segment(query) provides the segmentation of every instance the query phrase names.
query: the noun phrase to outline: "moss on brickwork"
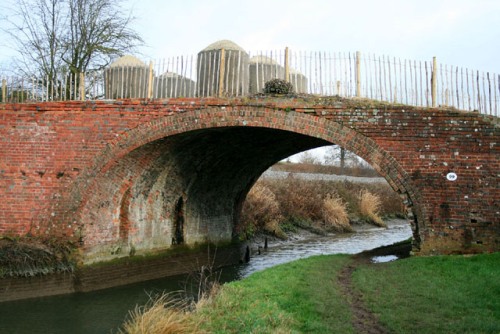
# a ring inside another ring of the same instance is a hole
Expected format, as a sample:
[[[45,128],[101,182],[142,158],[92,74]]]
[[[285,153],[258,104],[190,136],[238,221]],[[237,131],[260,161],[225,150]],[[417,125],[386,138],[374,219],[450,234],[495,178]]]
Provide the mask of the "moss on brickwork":
[[[132,256],[124,256],[118,257],[108,260],[90,263],[88,264],[80,265],[80,269],[100,268],[108,266],[123,265],[134,263],[137,263],[161,259],[178,255],[194,254],[202,252],[212,252],[216,255],[217,250],[232,247],[238,244],[237,242],[222,242],[218,243],[197,243],[194,245],[176,245],[166,249],[151,251],[146,251],[140,254],[135,254]]]

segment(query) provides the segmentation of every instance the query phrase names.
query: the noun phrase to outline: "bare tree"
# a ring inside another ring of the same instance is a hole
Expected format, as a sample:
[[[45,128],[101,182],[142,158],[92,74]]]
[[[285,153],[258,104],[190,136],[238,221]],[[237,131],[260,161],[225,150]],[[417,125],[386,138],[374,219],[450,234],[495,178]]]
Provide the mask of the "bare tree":
[[[14,47],[20,56],[17,60],[18,70],[23,74],[36,75],[40,75],[52,77],[56,70],[62,66],[61,54],[63,53],[61,38],[63,34],[63,28],[67,23],[62,12],[62,7],[59,0],[43,0],[31,1],[19,0],[11,10],[13,15],[10,15],[7,19],[10,25],[6,32],[11,36],[14,43]]]
[[[305,151],[299,154],[299,163],[313,165],[320,164],[320,160],[309,151]]]
[[[121,55],[126,52],[132,52],[134,48],[143,43],[142,38],[129,27],[133,19],[130,15],[125,15],[122,11],[122,0],[17,0],[10,8],[12,14],[8,20],[10,24],[6,32],[11,36],[19,55],[17,65],[19,72],[25,75],[40,77],[50,85],[55,86],[61,79],[58,74],[66,73],[66,84],[79,85],[76,81],[77,74],[86,72],[90,70],[98,70],[108,65],[113,58]]]
[[[129,28],[132,18],[123,14],[120,10],[122,1],[118,0],[65,0],[69,7],[69,25],[66,37],[64,41],[64,52],[62,58],[72,72],[79,73],[83,72],[90,68],[95,69],[101,69],[109,64],[112,57],[122,55],[125,51],[129,51],[143,42],[142,38],[135,32]]]
[[[341,172],[343,172],[346,165],[350,165],[355,166],[361,163],[362,160],[354,153],[343,148],[337,145],[332,145],[327,148],[324,159],[325,160],[325,164],[332,165],[339,163],[341,168]]]

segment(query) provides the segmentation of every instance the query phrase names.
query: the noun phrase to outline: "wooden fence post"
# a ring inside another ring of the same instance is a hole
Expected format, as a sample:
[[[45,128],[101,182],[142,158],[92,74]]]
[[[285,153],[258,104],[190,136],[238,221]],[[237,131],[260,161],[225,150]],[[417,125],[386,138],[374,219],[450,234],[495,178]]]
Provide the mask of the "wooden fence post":
[[[149,68],[148,78],[147,87],[147,97],[148,99],[152,99],[153,95],[153,63],[154,62],[150,61]]]
[[[436,57],[433,57],[433,63],[431,79],[431,89],[432,103],[432,107],[436,107],[437,105],[437,61]]]
[[[289,49],[287,46],[285,49],[285,57],[284,61],[285,67],[285,76],[284,80],[287,82],[291,81],[290,80],[290,73],[289,56]]]
[[[356,97],[361,97],[361,81],[360,62],[361,54],[358,50],[356,53]]]
[[[79,73],[79,87],[80,99],[81,101],[85,101],[85,74],[83,73]]]
[[[2,79],[2,102],[4,103],[8,102],[6,100],[6,79]]]
[[[219,76],[219,82],[218,97],[222,97],[222,96],[224,92],[224,87],[225,67],[225,50],[223,47],[220,52],[221,52],[220,57]]]

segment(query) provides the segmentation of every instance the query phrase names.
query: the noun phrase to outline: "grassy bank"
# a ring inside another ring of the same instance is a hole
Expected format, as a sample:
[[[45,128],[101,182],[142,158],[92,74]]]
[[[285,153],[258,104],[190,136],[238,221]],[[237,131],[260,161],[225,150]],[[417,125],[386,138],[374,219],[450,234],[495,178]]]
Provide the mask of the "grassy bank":
[[[200,309],[195,316],[202,325],[201,329],[214,333],[287,333],[291,332],[310,333],[345,333],[352,332],[352,327],[350,323],[350,312],[339,291],[338,284],[335,279],[341,269],[350,259],[346,256],[335,256],[334,259],[325,256],[313,258],[307,261],[299,261],[254,274],[242,281],[229,284],[223,287],[212,303]]]
[[[388,332],[401,333],[500,333],[500,267],[500,253],[468,257],[460,256],[410,258],[389,263],[373,264],[348,255],[319,256],[275,267],[252,275],[244,280],[224,285],[216,295],[205,299],[189,312],[179,313],[182,318],[182,332],[215,333],[353,333],[360,332],[356,324],[361,306],[369,312],[370,318]],[[347,272],[350,276],[347,284],[344,276]],[[360,296],[359,301],[353,302],[353,296]]]
[[[412,258],[385,264],[366,266],[360,266],[353,276],[354,285],[362,292],[366,305],[375,313],[379,315],[380,320],[391,332],[402,333],[500,333],[500,253],[477,255],[471,257],[457,256],[446,256],[422,258]]]
[[[264,231],[284,238],[287,232],[294,232],[295,227],[307,228],[313,231],[340,232],[349,232],[353,230],[352,225],[358,222],[365,222],[384,227],[383,217],[403,217],[406,213],[400,197],[385,183],[378,183],[370,184],[347,182],[315,180],[305,180],[292,177],[284,179],[261,179],[256,183],[247,196],[243,208],[241,218],[240,234],[249,237],[258,232]]]

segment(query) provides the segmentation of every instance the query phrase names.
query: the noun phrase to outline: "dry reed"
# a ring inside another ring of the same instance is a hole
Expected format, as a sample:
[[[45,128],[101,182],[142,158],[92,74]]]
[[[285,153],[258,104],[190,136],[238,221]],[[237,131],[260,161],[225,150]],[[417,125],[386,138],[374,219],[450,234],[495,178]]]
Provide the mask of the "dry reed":
[[[375,194],[373,194],[367,190],[361,190],[359,194],[359,205],[361,217],[368,222],[381,227],[386,227],[386,225],[383,221],[379,215],[382,202],[381,203],[380,197]]]
[[[257,183],[252,188],[248,194],[243,208],[241,220],[248,226],[250,225],[252,230],[264,230],[278,235],[283,234],[278,224],[281,219],[280,210],[280,206],[274,193],[267,187],[261,183]]]
[[[129,312],[129,317],[123,325],[119,332],[121,334],[177,334],[200,333],[198,326],[192,322],[189,310],[189,303],[171,294],[164,294],[155,299],[151,299],[150,302],[143,306],[136,306],[134,310]]]
[[[349,216],[347,212],[346,205],[341,198],[337,195],[328,194],[326,198],[323,201],[323,221],[327,229],[331,229],[335,231],[342,232],[352,232],[353,228],[351,227],[350,222]]]

